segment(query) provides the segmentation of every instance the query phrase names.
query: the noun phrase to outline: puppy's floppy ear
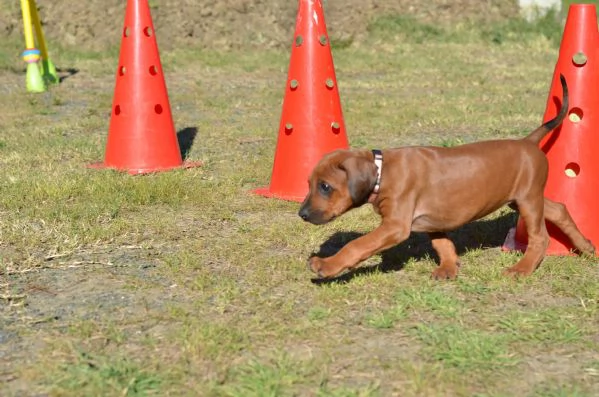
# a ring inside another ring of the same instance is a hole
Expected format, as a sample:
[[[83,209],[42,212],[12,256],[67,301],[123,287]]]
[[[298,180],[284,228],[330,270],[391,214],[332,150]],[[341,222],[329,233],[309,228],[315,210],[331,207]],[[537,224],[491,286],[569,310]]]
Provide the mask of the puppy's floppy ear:
[[[339,164],[339,168],[345,171],[347,175],[347,182],[350,195],[354,206],[359,206],[367,202],[368,198],[374,187],[377,177],[377,171],[376,166],[373,161],[365,157],[351,156],[344,160]]]

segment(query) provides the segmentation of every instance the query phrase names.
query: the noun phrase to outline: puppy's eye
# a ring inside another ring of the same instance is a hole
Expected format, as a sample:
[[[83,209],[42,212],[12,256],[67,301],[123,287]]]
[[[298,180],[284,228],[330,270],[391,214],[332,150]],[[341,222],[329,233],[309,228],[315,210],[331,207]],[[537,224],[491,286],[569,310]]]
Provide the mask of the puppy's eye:
[[[324,182],[320,182],[319,185],[319,190],[323,195],[328,196],[332,190],[332,188],[328,183]]]

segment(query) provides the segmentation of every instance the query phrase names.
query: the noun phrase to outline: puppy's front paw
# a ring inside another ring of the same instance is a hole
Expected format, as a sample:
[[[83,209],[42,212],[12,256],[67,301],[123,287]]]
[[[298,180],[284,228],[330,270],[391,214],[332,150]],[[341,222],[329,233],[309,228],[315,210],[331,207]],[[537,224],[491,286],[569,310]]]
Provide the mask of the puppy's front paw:
[[[311,271],[315,273],[321,278],[330,278],[340,273],[342,269],[338,269],[330,263],[325,259],[314,256],[309,259],[308,266]]]
[[[457,278],[458,271],[458,267],[456,266],[438,266],[432,273],[432,278],[436,280],[453,280]]]

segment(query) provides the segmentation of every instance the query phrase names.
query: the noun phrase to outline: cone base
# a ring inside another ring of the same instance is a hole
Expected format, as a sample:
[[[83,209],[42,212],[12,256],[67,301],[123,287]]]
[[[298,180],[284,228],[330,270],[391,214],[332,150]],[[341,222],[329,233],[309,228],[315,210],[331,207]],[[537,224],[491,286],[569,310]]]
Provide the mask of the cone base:
[[[26,71],[26,88],[28,92],[37,93],[41,93],[46,91],[46,86],[39,68],[38,63],[28,63]]]
[[[120,168],[112,166],[107,165],[104,163],[93,163],[88,165],[87,167],[93,169],[109,169],[122,172],[126,172],[131,175],[139,175],[155,173],[178,169],[185,169],[197,167],[204,165],[202,162],[183,162],[182,164],[177,166],[163,167],[159,167],[137,168],[130,169]]]
[[[283,194],[275,193],[271,191],[269,187],[262,188],[258,188],[251,191],[251,193],[265,197],[270,198],[274,198],[282,200],[296,202],[300,202],[300,203],[304,201],[305,196],[298,196]]]
[[[508,232],[504,243],[501,248],[503,252],[517,251],[524,252],[528,245],[516,240],[516,227],[512,227]],[[562,246],[555,246],[558,244],[550,244],[545,253],[548,256],[575,256],[575,254],[570,250]]]

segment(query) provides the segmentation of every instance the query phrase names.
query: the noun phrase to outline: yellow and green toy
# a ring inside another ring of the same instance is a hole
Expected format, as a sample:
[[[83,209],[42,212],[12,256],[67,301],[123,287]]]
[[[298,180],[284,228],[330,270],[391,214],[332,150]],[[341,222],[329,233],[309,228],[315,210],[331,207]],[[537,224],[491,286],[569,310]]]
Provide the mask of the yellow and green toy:
[[[26,48],[22,55],[24,60],[27,64],[26,77],[26,84],[28,92],[44,92],[49,84],[57,84],[59,80],[56,72],[56,68],[49,58],[45,40],[37,10],[37,6],[34,0],[21,0],[21,5],[24,27],[24,32]],[[39,49],[35,48],[34,33],[34,29],[39,45]]]

